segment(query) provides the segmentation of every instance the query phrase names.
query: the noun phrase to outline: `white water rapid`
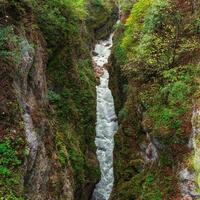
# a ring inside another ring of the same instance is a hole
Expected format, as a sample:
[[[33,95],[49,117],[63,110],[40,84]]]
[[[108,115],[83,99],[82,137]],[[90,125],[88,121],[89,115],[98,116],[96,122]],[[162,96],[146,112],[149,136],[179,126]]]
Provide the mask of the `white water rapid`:
[[[112,33],[108,40],[102,41],[96,44],[95,48],[93,52],[94,54],[93,58],[94,66],[98,72],[100,70],[100,85],[96,86],[97,96],[97,113],[96,132],[96,136],[95,143],[97,147],[97,157],[99,161],[101,173],[101,178],[100,182],[96,186],[93,195],[93,199],[98,200],[108,200],[112,191],[114,181],[113,164],[114,135],[117,131],[118,127],[117,118],[115,112],[113,97],[110,90],[108,86],[109,82],[109,75],[108,71],[103,66],[108,63],[108,60],[111,53],[111,48],[114,42],[112,41],[114,33]]]

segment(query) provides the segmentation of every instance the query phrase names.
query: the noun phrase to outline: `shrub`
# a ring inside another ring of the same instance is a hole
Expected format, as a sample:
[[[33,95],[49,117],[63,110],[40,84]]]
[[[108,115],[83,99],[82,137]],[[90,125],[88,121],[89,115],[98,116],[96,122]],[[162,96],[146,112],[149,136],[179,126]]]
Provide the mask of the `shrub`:
[[[21,57],[21,53],[19,49],[19,45],[20,41],[21,41],[19,37],[15,35],[14,31],[12,26],[5,26],[7,27],[2,27],[0,30],[0,58],[4,59],[4,61],[11,62],[16,63],[14,64],[19,64]]]
[[[29,2],[33,9],[36,14],[39,26],[43,32],[46,39],[49,47],[51,48],[55,48],[59,45],[63,46],[63,41],[67,40],[67,37],[71,39],[76,37],[79,33],[79,29],[78,22],[82,20],[87,16],[87,12],[85,6],[85,0],[79,0],[75,1],[69,0],[52,0],[50,1],[46,0],[44,1],[31,1]]]
[[[0,156],[1,154],[0,161],[0,165],[5,169],[2,171],[6,172],[6,167],[12,167],[10,168],[17,166],[21,164],[21,162],[18,158],[16,154],[16,150],[12,148],[11,143],[11,141],[9,140],[5,140],[5,141],[0,143]]]
[[[128,117],[128,112],[127,108],[123,107],[125,108],[122,108],[119,112],[118,116],[120,120],[126,120]]]
[[[12,141],[11,139],[5,139],[0,142],[0,189],[1,187],[0,193],[0,197],[3,193],[3,197],[0,198],[3,200],[22,200],[22,198],[17,197],[16,193],[19,191],[21,182],[21,178],[19,175],[18,171],[19,167],[22,163],[21,159],[19,157],[20,153],[21,154],[20,150],[18,150],[20,143],[21,145],[21,140],[16,139],[16,141]]]

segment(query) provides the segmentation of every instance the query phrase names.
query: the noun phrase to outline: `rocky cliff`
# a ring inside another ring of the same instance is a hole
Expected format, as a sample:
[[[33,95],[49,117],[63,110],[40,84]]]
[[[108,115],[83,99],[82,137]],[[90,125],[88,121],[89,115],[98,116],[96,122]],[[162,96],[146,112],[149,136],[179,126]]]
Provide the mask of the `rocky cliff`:
[[[199,55],[199,34],[197,22],[199,19],[198,2],[190,1],[151,1],[139,0],[133,6],[131,13],[127,19],[119,26],[112,58],[110,71],[112,79],[111,85],[118,109],[119,126],[119,130],[115,138],[115,156],[114,160],[116,181],[112,199],[126,200],[130,199],[144,199],[148,200],[163,199],[199,199],[198,180],[198,169],[196,168],[198,155],[197,151],[198,147],[195,145],[196,150],[189,145],[194,131],[194,118],[196,122],[198,117],[197,111],[199,106],[196,102],[199,91],[198,87]],[[195,144],[198,137],[195,133]],[[195,162],[192,161],[195,154]]]
[[[103,37],[108,33],[115,21],[116,11],[114,3],[109,10],[102,4],[96,5],[90,1],[87,5],[91,8],[89,16],[80,2],[79,7],[72,2],[42,1],[37,1],[8,1],[0,2],[0,47],[1,79],[0,86],[1,90],[0,117],[1,121],[0,130],[0,195],[1,199],[43,199],[60,199],[89,199],[93,191],[94,186],[99,178],[99,167],[96,159],[94,142],[95,134],[96,107],[95,80],[93,72],[90,51],[94,40]],[[93,17],[93,9],[102,10]],[[109,24],[104,26],[108,18]],[[102,17],[100,23],[96,20]],[[98,28],[98,37],[96,33]]]

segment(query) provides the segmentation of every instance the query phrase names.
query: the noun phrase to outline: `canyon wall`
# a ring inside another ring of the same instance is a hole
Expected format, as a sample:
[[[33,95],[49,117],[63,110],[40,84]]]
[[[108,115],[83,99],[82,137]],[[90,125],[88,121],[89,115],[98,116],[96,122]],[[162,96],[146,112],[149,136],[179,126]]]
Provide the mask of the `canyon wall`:
[[[115,155],[114,157],[115,185],[111,199],[120,200],[144,199],[148,200],[177,199],[199,199],[198,180],[197,158],[198,152],[195,153],[195,165],[193,161],[194,149],[189,145],[193,134],[192,126],[197,120],[198,116],[193,114],[198,108],[196,101],[199,97],[199,91],[198,87],[199,81],[199,34],[197,22],[199,18],[198,3],[194,5],[192,1],[149,1],[141,0],[134,3],[131,13],[128,17],[123,18],[121,25],[117,27],[118,31],[115,40],[115,45],[110,65],[111,85],[117,107],[119,123],[119,129],[115,139]],[[195,139],[199,138],[196,134]]]
[[[100,172],[95,152],[96,148],[94,143],[95,135],[96,107],[96,82],[92,66],[90,51],[95,40],[106,36],[105,32],[109,33],[116,19],[116,9],[114,4],[108,4],[112,7],[108,9],[102,4],[98,5],[88,1],[88,5],[92,9],[101,9],[94,19],[92,13],[86,14],[86,7],[78,7],[73,2],[65,5],[62,1],[26,1],[25,2],[11,1],[0,2],[0,44],[1,82],[0,87],[1,91],[0,116],[1,121],[0,130],[0,152],[1,156],[0,179],[0,199],[46,199],[50,200],[63,199],[90,199],[95,185],[99,179]],[[109,25],[103,26],[109,17]],[[95,33],[98,28],[98,37]],[[101,21],[96,21],[101,17]]]

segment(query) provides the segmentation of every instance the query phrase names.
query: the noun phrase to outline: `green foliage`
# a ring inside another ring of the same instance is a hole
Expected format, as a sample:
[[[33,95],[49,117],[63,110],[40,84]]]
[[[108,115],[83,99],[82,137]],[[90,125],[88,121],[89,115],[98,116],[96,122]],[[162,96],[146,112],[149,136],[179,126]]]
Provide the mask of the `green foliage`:
[[[162,151],[160,154],[159,162],[161,166],[166,167],[166,166],[170,166],[172,162],[172,157],[171,159],[169,150],[164,150],[166,151]]]
[[[9,52],[8,54],[8,50],[6,50],[6,42],[8,41],[8,37],[10,33],[11,30],[10,27],[4,27],[6,28],[1,28],[0,31],[0,56],[6,57],[7,55],[8,57]]]
[[[136,8],[132,13],[128,20],[125,35],[122,41],[121,47],[126,49],[127,53],[127,61],[123,68],[124,72],[128,74],[133,74],[134,76],[138,76],[138,79],[144,78],[145,79],[150,78],[155,75],[160,73],[160,71],[169,66],[173,61],[174,55],[173,46],[169,43],[175,39],[175,33],[173,25],[168,29],[169,33],[162,34],[163,29],[167,29],[166,23],[174,23],[174,19],[169,13],[170,7],[167,1],[162,0],[160,1],[144,1],[138,1]]]
[[[79,61],[78,59],[77,66],[79,73],[80,80],[84,87],[85,88],[89,90],[90,96],[91,94],[94,98],[94,92],[95,82],[91,81],[94,80],[94,75],[92,69],[91,71],[92,65],[92,64],[90,60],[88,59],[80,59]]]
[[[162,24],[167,20],[167,17],[169,17],[167,12],[165,12],[166,8],[169,9],[170,5],[169,5],[168,1],[158,0],[156,0],[152,5],[151,9],[147,13],[144,18],[144,23],[143,32],[146,33],[151,33],[157,30],[166,24]]]
[[[80,136],[78,136],[73,128],[73,127],[66,123],[65,122],[65,127],[61,127],[63,128],[63,132],[57,132],[56,137],[56,144],[58,155],[58,157],[59,161],[63,168],[64,168],[69,165],[69,161],[71,164],[74,176],[78,178],[76,180],[78,185],[80,185],[85,179],[84,171],[85,165],[85,158],[81,151],[79,142],[80,140]]]
[[[187,34],[180,40],[180,26],[183,30],[189,27],[193,32],[193,27],[194,21],[187,21],[184,25],[183,18],[178,9],[174,8],[175,5],[171,2],[164,0],[149,1],[145,0],[139,0],[133,7],[131,14],[128,19],[126,24],[125,33],[116,52],[123,52],[124,62],[122,67],[123,71],[127,76],[136,77],[140,80],[149,80],[154,77],[162,75],[163,71],[177,66],[173,66],[175,60],[180,60],[184,54],[191,54],[191,52],[197,52],[199,48],[198,43],[199,43],[197,37],[187,37]],[[197,20],[196,24],[198,24],[198,16]]]
[[[12,26],[7,26],[0,29],[0,58],[4,59],[4,61],[11,62],[18,64],[20,60],[21,56],[21,54],[19,48],[20,38],[17,36],[15,34]]]
[[[77,85],[72,81],[74,80],[70,80],[71,77],[67,80],[63,77],[59,76],[58,81],[62,83],[65,82],[67,86],[57,93],[53,91],[52,90],[48,92],[48,100],[58,108],[57,113],[60,119],[64,121],[67,119],[69,120],[71,119],[75,119],[79,118],[79,115],[81,115],[80,120],[83,121],[83,125],[88,126],[89,127],[85,121],[89,122],[91,116],[87,113],[91,113],[93,108],[94,108],[93,100],[95,97],[95,85],[94,78],[92,70],[91,63],[87,59],[85,60],[80,60],[77,64]],[[62,67],[55,72],[58,74],[60,73],[64,76],[66,72],[64,72],[65,68],[61,66]],[[85,107],[82,105],[87,105],[92,105],[90,106],[85,106]],[[53,77],[56,78],[57,80],[57,77]]]
[[[149,189],[154,185],[155,179],[154,181],[154,176],[150,174],[148,176],[147,174],[145,181],[143,185],[143,189],[142,193],[141,197],[142,195],[141,199],[158,200],[162,200],[162,195],[161,191],[157,188],[155,188],[152,190]]]
[[[125,120],[127,119],[128,115],[128,111],[126,107],[123,108],[119,111],[118,118],[122,120],[122,119]]]
[[[0,144],[0,156],[1,154],[0,160],[0,164],[1,168],[0,173],[5,176],[11,175],[10,174],[10,173],[8,169],[6,168],[9,167],[13,167],[17,166],[21,164],[21,161],[17,158],[16,154],[15,149],[14,150],[11,146],[11,141],[7,140],[5,142],[1,143]]]
[[[167,88],[166,89],[170,89],[169,90],[169,101],[173,103],[171,104],[176,104],[177,102],[183,100],[181,99],[186,98],[190,91],[189,92],[189,87],[187,87],[187,86],[184,82],[180,81],[178,81],[173,84],[169,85],[169,87]],[[165,87],[164,89],[165,90]]]
[[[85,162],[83,154],[81,152],[74,149],[70,149],[69,152],[69,157],[72,163],[74,175],[77,177],[79,176],[78,180],[79,179],[82,183],[85,179],[84,174],[84,170],[83,172],[85,165],[84,167],[85,163]]]
[[[198,66],[187,66],[184,68],[166,70],[163,72],[163,76],[162,80],[166,83],[162,85],[160,84],[155,84],[145,91],[141,91],[140,98],[144,105],[147,110],[148,115],[151,117],[154,124],[157,128],[163,127],[171,129],[174,129],[178,131],[182,123],[182,119],[181,118],[184,114],[190,110],[190,105],[191,101],[189,97],[194,93],[197,88],[197,84],[195,84],[194,79],[197,74],[198,74],[199,68]]]
[[[96,166],[92,166],[87,157],[88,156],[82,153],[87,151],[94,152],[95,150],[94,140],[95,128],[94,130],[95,118],[95,81],[92,69],[91,61],[88,59],[80,59],[71,64],[68,56],[67,60],[63,59],[57,59],[56,56],[49,67],[50,78],[56,89],[48,91],[48,98],[52,106],[54,106],[59,125],[59,130],[56,137],[56,143],[59,160],[63,168],[67,166],[70,161],[74,177],[77,177],[75,182],[76,188],[80,189],[82,182],[88,180],[90,181],[96,179],[99,175],[96,170]],[[93,174],[89,174],[91,170]]]
[[[129,133],[133,137],[136,131],[137,144],[145,140],[141,130],[137,130],[130,122],[133,117],[131,114],[139,112],[133,110],[132,102],[137,101],[135,105],[141,105],[141,113],[137,120],[139,121],[142,114],[142,123],[138,123],[155,138],[163,145],[163,150],[159,150],[159,157],[158,162],[154,164],[157,171],[152,172],[152,167],[142,167],[142,170],[135,170],[136,172],[130,173],[126,167],[121,167],[122,163],[117,163],[119,178],[117,185],[117,190],[120,194],[117,199],[143,199],[147,200],[152,199],[164,199],[179,198],[172,195],[177,194],[177,185],[173,183],[173,169],[177,167],[178,163],[183,160],[183,152],[185,152],[185,146],[188,142],[188,135],[190,134],[191,116],[191,112],[193,108],[193,104],[192,100],[198,87],[199,77],[199,14],[190,12],[191,7],[187,5],[186,1],[180,4],[175,1],[161,0],[150,1],[146,0],[137,0],[133,6],[132,11],[125,25],[125,30],[121,35],[114,50],[117,66],[121,67],[122,73],[128,80],[129,86],[135,88],[134,92],[129,90],[127,92],[126,108],[129,114],[124,116],[123,111],[120,111],[119,119],[123,119],[127,119],[125,122],[122,120],[122,128],[121,132],[128,135],[124,140],[124,136],[118,136],[118,141],[123,146],[123,150],[118,150],[122,157],[121,162],[125,159],[129,160],[132,165],[131,154],[129,150],[131,143],[126,142],[129,138]],[[179,180],[174,180],[176,184]],[[135,169],[137,165],[133,164]],[[168,174],[165,178],[165,173]]]
[[[122,41],[122,48],[129,49],[127,48],[131,48],[132,41],[133,42],[136,38],[137,34],[137,32],[138,34],[142,27],[142,23],[141,22],[145,15],[152,3],[152,0],[141,0],[134,4],[134,5],[132,9],[131,15],[129,17],[126,24],[126,28],[125,35]]]
[[[19,192],[20,190],[19,184],[21,184],[20,176],[19,175],[18,168],[22,163],[20,152],[19,148],[21,144],[21,139],[17,139],[16,141],[13,141],[9,139],[5,139],[0,142],[0,195],[2,200],[21,200],[21,198],[17,197],[17,192]],[[16,190],[17,187],[17,191]]]
[[[6,177],[9,177],[10,176],[10,172],[6,167],[0,166],[0,174]]]
[[[94,5],[92,6],[101,7],[102,5],[102,1],[100,0],[94,0],[90,2]]]
[[[124,64],[127,58],[126,52],[124,48],[122,47],[121,46],[119,41],[118,44],[114,47],[115,49],[114,51],[115,55],[116,59],[117,57],[117,61],[120,65]]]
[[[147,114],[152,120],[156,128],[174,129],[179,130],[182,123],[181,117],[190,109],[190,99],[188,98],[195,90],[194,78],[196,75],[198,70],[198,66],[182,65],[181,63],[183,54],[187,55],[189,53],[198,51],[198,41],[195,37],[191,38],[191,37],[179,39],[180,27],[179,25],[183,20],[179,10],[175,9],[175,5],[171,2],[164,0],[158,0],[154,1],[148,0],[138,0],[134,5],[130,16],[127,21],[124,35],[115,49],[115,55],[122,66],[123,73],[128,77],[145,83],[149,82],[151,86],[140,92],[140,99],[147,110]],[[193,24],[193,20],[187,23]],[[184,26],[188,27],[189,25],[181,24]],[[178,61],[182,66],[177,65]]]
[[[15,195],[11,193],[12,194],[7,195],[3,197],[0,197],[0,200],[23,200],[25,199],[20,197],[16,197],[16,195]]]
[[[90,34],[92,34],[93,37],[97,39],[101,39],[106,37],[109,35],[110,31],[112,28],[115,21],[116,20],[117,20],[116,12],[117,12],[114,1],[110,0],[88,0],[87,6],[89,15],[88,16],[86,22],[87,27]]]
[[[161,200],[165,197],[169,197],[168,195],[176,191],[173,191],[174,187],[171,191],[172,182],[172,177],[167,177],[158,171],[158,169],[151,169],[147,170],[144,170],[137,174],[128,181],[124,181],[124,182],[120,184],[120,193],[115,195],[118,197],[122,200],[132,199],[151,200]]]
[[[155,107],[150,111],[148,112],[151,112],[150,115],[155,121],[154,121],[157,128],[162,126],[166,126],[167,127],[172,126],[174,128],[179,128],[179,127],[181,124],[181,122],[179,121],[175,121],[175,120],[177,116],[175,112],[174,113],[172,109],[157,106]],[[173,123],[177,122],[176,123],[176,124]],[[178,127],[176,127],[177,124]]]
[[[50,48],[54,47],[54,48],[58,46],[60,43],[61,47],[64,41],[68,39],[69,37],[74,38],[78,37],[79,27],[79,22],[83,20],[84,20],[87,15],[87,12],[85,6],[85,0],[78,0],[74,1],[70,0],[53,0],[49,1],[47,0],[43,1],[33,0],[29,0],[28,2],[36,14],[39,26],[43,32],[46,39]]]
[[[58,153],[58,157],[59,161],[62,166],[63,167],[67,166],[69,159],[68,153],[65,145],[62,133],[58,132],[57,131],[56,138],[56,146]]]
[[[48,99],[51,103],[55,103],[60,101],[61,99],[60,95],[56,93],[53,91],[49,90],[48,93]]]
[[[196,19],[195,24],[195,31],[198,33],[200,33],[200,19]]]
[[[104,9],[110,11],[112,8],[112,1],[108,0],[89,0],[89,3],[92,7],[97,8],[101,10]]]
[[[136,28],[141,27],[142,24],[141,21],[143,19],[149,8],[152,4],[153,1],[151,0],[141,0],[137,1],[134,5],[132,9],[131,14],[128,19],[126,25],[127,26],[129,30],[133,28],[133,29]]]
[[[132,7],[134,0],[117,0],[116,2],[118,6],[119,6],[122,13],[129,13]]]
[[[138,190],[139,194],[142,200],[161,200],[163,199],[163,195],[164,193],[168,195],[171,191],[170,192],[171,181],[170,177],[162,177],[162,175],[157,172],[152,172],[155,174],[151,174],[150,172],[147,172],[146,176],[145,174],[145,178],[146,179],[142,178],[142,186],[139,190],[139,185],[137,185]],[[132,180],[137,179],[137,184],[141,184],[141,181],[139,181],[139,176],[141,179],[141,175],[143,174],[140,174]]]

